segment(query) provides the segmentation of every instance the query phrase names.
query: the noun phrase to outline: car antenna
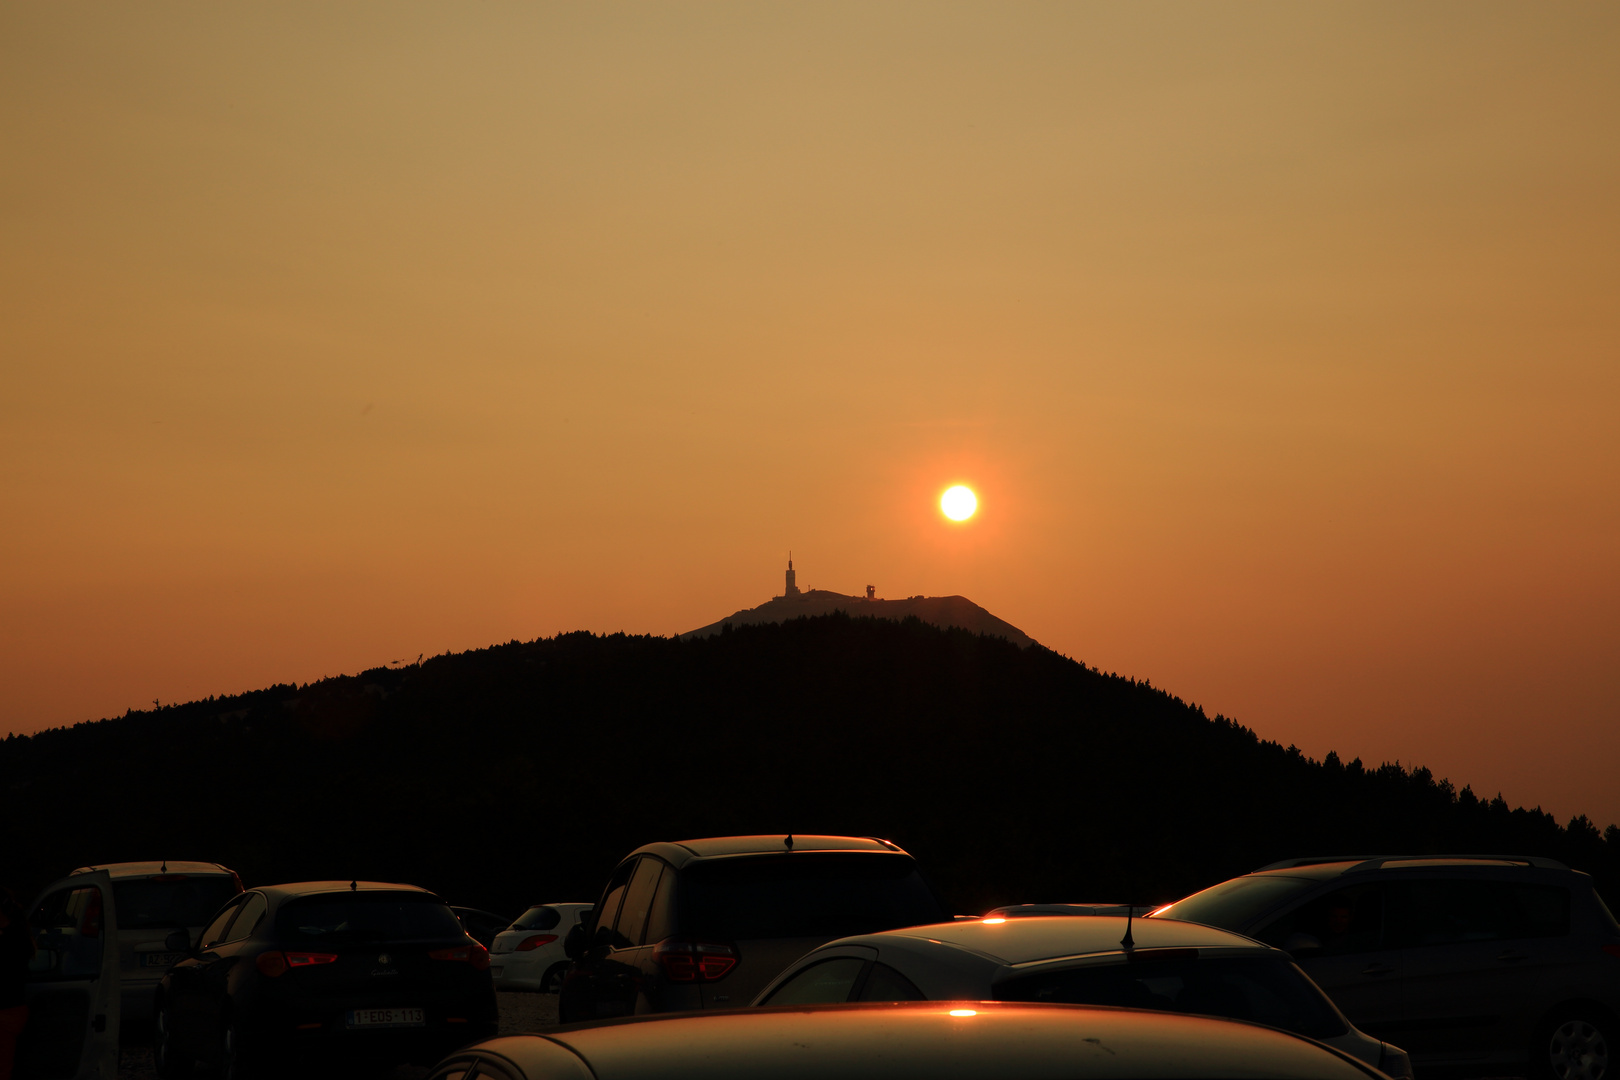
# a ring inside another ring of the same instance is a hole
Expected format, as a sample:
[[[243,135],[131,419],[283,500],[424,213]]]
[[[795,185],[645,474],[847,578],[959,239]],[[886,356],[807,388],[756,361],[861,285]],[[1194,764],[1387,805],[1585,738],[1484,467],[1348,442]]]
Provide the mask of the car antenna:
[[[350,886],[352,891],[357,892],[357,879],[351,881]]]
[[[791,833],[786,835],[784,842],[785,848],[789,851],[791,851],[793,847],[793,838]]]
[[[160,868],[160,874],[167,874],[167,864],[166,859],[162,861]]]
[[[1132,933],[1132,920],[1134,912],[1134,904],[1127,904],[1127,924],[1124,935],[1120,943],[1123,948],[1129,950],[1134,948],[1134,939]]]

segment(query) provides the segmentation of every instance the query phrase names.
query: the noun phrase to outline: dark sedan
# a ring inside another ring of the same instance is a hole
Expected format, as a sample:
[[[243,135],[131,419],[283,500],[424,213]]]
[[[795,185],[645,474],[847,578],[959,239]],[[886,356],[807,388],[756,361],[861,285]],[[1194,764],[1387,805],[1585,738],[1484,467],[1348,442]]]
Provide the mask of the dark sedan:
[[[457,1046],[493,1035],[497,1027],[496,1004],[485,947],[468,937],[450,908],[434,894],[407,884],[327,881],[263,887],[244,892],[213,917],[194,949],[180,939],[172,947],[188,954],[161,979],[155,1002],[155,1054],[161,1075],[183,1076],[199,1063],[217,1068],[224,1077],[238,1077],[289,1059],[362,1057],[369,1063],[433,1060]]]

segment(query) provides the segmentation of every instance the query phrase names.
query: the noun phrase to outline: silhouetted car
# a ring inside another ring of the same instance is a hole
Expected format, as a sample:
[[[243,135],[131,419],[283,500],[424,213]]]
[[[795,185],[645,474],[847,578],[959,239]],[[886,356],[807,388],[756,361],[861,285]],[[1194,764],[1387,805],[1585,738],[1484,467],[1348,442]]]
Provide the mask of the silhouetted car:
[[[73,870],[73,876],[100,870],[109,873],[120,916],[115,940],[121,971],[123,1022],[150,1020],[154,992],[164,972],[186,954],[169,950],[164,943],[174,929],[185,928],[193,941],[213,915],[234,896],[244,891],[241,880],[234,871],[217,863],[188,861],[117,862]]]
[[[495,937],[512,923],[510,919],[487,911],[461,906],[452,906],[451,909],[467,934],[490,950]]]
[[[1357,1026],[1375,1036],[1398,1041],[1409,1051],[1420,1076],[1434,1070],[1509,1073],[1528,1064],[1533,1076],[1572,1080],[1598,1080],[1609,1072],[1609,1056],[1620,1048],[1620,926],[1595,892],[1589,877],[1546,858],[1465,855],[1306,859],[1276,863],[1169,904],[1152,915],[1220,926],[1287,950]]]
[[[1192,923],[1099,916],[1090,918],[1057,917],[1001,918],[923,926],[840,939],[818,948],[791,965],[758,996],[755,1005],[792,1005],[895,1000],[989,1000],[1136,1007],[1169,1012],[1205,1014],[1268,1025],[1321,1041],[1394,1077],[1411,1077],[1410,1065],[1403,1051],[1358,1032],[1284,952],[1226,931]]]
[[[570,962],[564,950],[564,940],[592,906],[586,903],[559,903],[532,906],[496,937],[491,949],[492,973],[497,990],[513,990],[557,992]]]
[[[197,1062],[217,1067],[226,1077],[239,1076],[285,1060],[350,1057],[372,1064],[435,1059],[454,1047],[494,1034],[498,1023],[486,949],[468,937],[446,903],[428,891],[402,884],[326,881],[279,885],[248,890],[221,911],[203,931],[199,947],[165,974],[157,993],[154,1037],[156,1065],[163,1076],[182,1076]]]
[[[746,1005],[782,968],[810,949],[836,937],[948,920],[951,916],[908,854],[888,841],[868,838],[770,835],[704,839],[646,845],[631,853],[612,874],[590,921],[570,936],[574,964],[563,982],[558,1009],[564,1022],[643,1013]]]
[[[1299,1080],[1377,1080],[1381,1074],[1316,1042],[1273,1029],[1214,1018],[1123,1009],[988,1002],[931,1002],[737,1010],[628,1019],[565,1028],[543,1035],[508,1036],[466,1048],[440,1063],[430,1080],[552,1080],[759,1080],[900,1080],[1048,1080],[1064,1078],[1187,1080],[1226,1077],[1295,1078]]]
[[[112,877],[106,870],[82,870],[50,885],[39,894],[26,920],[37,950],[26,976],[27,1016],[17,1047],[14,1076],[19,1080],[48,1077],[54,1080],[102,1080],[114,1076],[118,1067],[121,1005],[119,956],[115,943],[118,930],[117,905]]]

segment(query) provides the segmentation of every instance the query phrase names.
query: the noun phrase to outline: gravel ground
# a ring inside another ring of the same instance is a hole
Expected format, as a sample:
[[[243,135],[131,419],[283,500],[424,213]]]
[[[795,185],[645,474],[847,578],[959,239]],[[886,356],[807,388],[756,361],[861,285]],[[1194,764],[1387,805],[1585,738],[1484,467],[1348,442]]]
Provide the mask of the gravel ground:
[[[551,994],[508,992],[497,992],[500,1025],[499,1034],[504,1035],[543,1030],[557,1023],[557,995]],[[138,1036],[121,1046],[118,1080],[157,1080],[149,1041],[144,1037]],[[426,1067],[399,1067],[387,1080],[424,1080],[431,1070]]]

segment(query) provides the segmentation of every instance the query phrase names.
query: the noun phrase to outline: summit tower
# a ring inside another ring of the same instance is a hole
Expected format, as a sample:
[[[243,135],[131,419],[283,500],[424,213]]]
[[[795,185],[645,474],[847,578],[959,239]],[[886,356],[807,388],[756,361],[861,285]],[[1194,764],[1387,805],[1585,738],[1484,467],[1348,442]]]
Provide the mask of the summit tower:
[[[785,597],[792,597],[800,595],[800,590],[796,584],[796,575],[794,570],[790,551],[785,578]]]

